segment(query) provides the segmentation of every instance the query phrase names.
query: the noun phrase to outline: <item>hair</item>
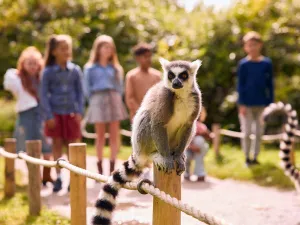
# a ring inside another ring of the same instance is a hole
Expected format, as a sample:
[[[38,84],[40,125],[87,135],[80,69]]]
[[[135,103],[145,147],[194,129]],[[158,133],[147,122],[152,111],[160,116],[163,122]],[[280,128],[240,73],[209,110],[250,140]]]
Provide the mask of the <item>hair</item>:
[[[120,80],[124,79],[123,78],[123,69],[119,62],[118,55],[117,57],[116,47],[112,37],[111,37],[107,35],[101,35],[97,37],[94,42],[91,50],[89,59],[85,66],[90,66],[93,64],[98,63],[101,56],[99,54],[99,49],[105,44],[110,44],[113,49],[113,53],[109,61],[115,69],[116,71],[116,77]]]
[[[24,62],[30,57],[34,57],[37,61],[39,65],[39,69],[35,75],[34,73],[34,77],[38,82],[40,81],[40,77],[41,71],[43,68],[43,60],[42,55],[38,49],[32,46],[30,46],[23,50],[18,60],[17,65],[18,76],[20,77],[23,88],[34,97],[38,100],[38,91],[33,85],[31,77],[25,69],[24,66]]]
[[[132,50],[133,50],[133,54],[136,56],[140,56],[146,53],[151,52],[152,52],[152,48],[150,44],[144,43],[140,43],[136,45],[135,45]]]
[[[47,42],[45,54],[45,66],[55,65],[55,60],[56,60],[54,55],[52,53],[54,49],[56,49],[59,44],[63,42],[66,42],[72,50],[72,39],[69,35],[61,34],[59,35],[54,35],[50,36],[50,37]]]
[[[254,31],[251,31],[247,33],[246,34],[243,38],[243,42],[245,43],[251,40],[254,41],[261,43],[263,42],[263,41],[260,34]]]

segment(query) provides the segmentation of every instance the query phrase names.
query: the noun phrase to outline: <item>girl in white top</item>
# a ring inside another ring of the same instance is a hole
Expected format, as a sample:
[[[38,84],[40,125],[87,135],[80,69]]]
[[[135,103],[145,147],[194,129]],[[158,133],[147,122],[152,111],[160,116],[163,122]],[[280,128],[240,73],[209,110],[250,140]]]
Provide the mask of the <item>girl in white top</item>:
[[[15,129],[15,136],[17,140],[17,151],[25,150],[25,140],[42,140],[42,150],[44,157],[44,159],[49,160],[51,155],[51,148],[46,142],[42,133],[42,120],[39,105],[39,90],[40,76],[43,65],[42,54],[34,47],[28,47],[22,52],[17,65],[17,69],[8,69],[4,77],[4,88],[12,93],[15,97],[17,101],[16,106],[16,110],[18,114],[18,118]],[[50,168],[44,168],[43,173],[43,182],[44,186],[48,182],[52,182],[50,174]]]

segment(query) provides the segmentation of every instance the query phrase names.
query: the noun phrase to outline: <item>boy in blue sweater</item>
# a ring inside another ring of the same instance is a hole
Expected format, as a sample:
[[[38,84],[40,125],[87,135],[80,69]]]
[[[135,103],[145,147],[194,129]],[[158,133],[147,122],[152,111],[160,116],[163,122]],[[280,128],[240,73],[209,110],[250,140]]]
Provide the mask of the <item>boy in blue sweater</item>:
[[[237,88],[239,96],[238,100],[239,108],[239,116],[241,127],[241,129],[245,136],[242,140],[242,147],[246,156],[246,165],[248,166],[252,164],[259,164],[257,159],[260,149],[261,136],[263,131],[262,114],[264,107],[273,102],[274,98],[273,76],[272,63],[270,59],[262,55],[261,52],[263,45],[261,37],[257,32],[251,31],[245,35],[243,39],[244,45],[244,49],[247,54],[247,56],[240,61],[238,67],[238,86]],[[252,145],[254,152],[254,156],[252,160],[250,158],[250,151],[251,143],[250,136],[252,127],[256,129],[252,130],[256,137]]]

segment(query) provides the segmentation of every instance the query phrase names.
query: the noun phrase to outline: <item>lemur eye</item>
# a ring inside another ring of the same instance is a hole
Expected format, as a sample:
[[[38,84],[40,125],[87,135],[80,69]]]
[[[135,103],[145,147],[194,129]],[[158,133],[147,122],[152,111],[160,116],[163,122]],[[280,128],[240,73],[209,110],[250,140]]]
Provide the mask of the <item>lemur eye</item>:
[[[188,75],[186,71],[184,72],[182,72],[179,76],[181,79],[186,80],[188,77]]]
[[[168,79],[171,80],[175,78],[175,74],[173,72],[169,71],[168,74]]]

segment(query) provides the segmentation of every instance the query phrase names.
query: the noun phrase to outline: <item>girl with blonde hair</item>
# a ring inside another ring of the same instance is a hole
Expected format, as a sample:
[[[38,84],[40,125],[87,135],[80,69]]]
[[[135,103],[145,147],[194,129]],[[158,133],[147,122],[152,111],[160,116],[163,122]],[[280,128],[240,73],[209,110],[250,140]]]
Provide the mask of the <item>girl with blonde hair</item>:
[[[26,48],[21,54],[18,60],[17,69],[8,69],[4,78],[4,88],[12,93],[17,100],[16,106],[16,110],[18,113],[18,117],[15,130],[15,136],[17,140],[17,151],[25,151],[25,140],[42,140],[42,152],[45,160],[49,160],[51,155],[51,148],[46,142],[44,137],[42,134],[42,121],[40,108],[39,93],[40,78],[43,67],[43,61],[41,53],[39,52],[37,48],[31,46]],[[50,168],[43,167],[43,176],[42,180],[44,185],[48,182],[52,182],[50,174]]]
[[[113,171],[117,154],[120,146],[120,121],[128,118],[125,106],[122,100],[123,88],[123,69],[119,62],[116,50],[116,47],[112,38],[107,35],[101,35],[95,39],[91,52],[89,60],[85,66],[84,75],[84,84],[85,94],[89,101],[89,106],[86,117],[88,123],[94,124],[97,136],[96,141],[96,145],[98,160],[98,170],[102,175],[102,166],[103,150],[105,142],[105,137],[106,125],[109,125],[109,142],[111,150],[110,163],[110,171]]]

